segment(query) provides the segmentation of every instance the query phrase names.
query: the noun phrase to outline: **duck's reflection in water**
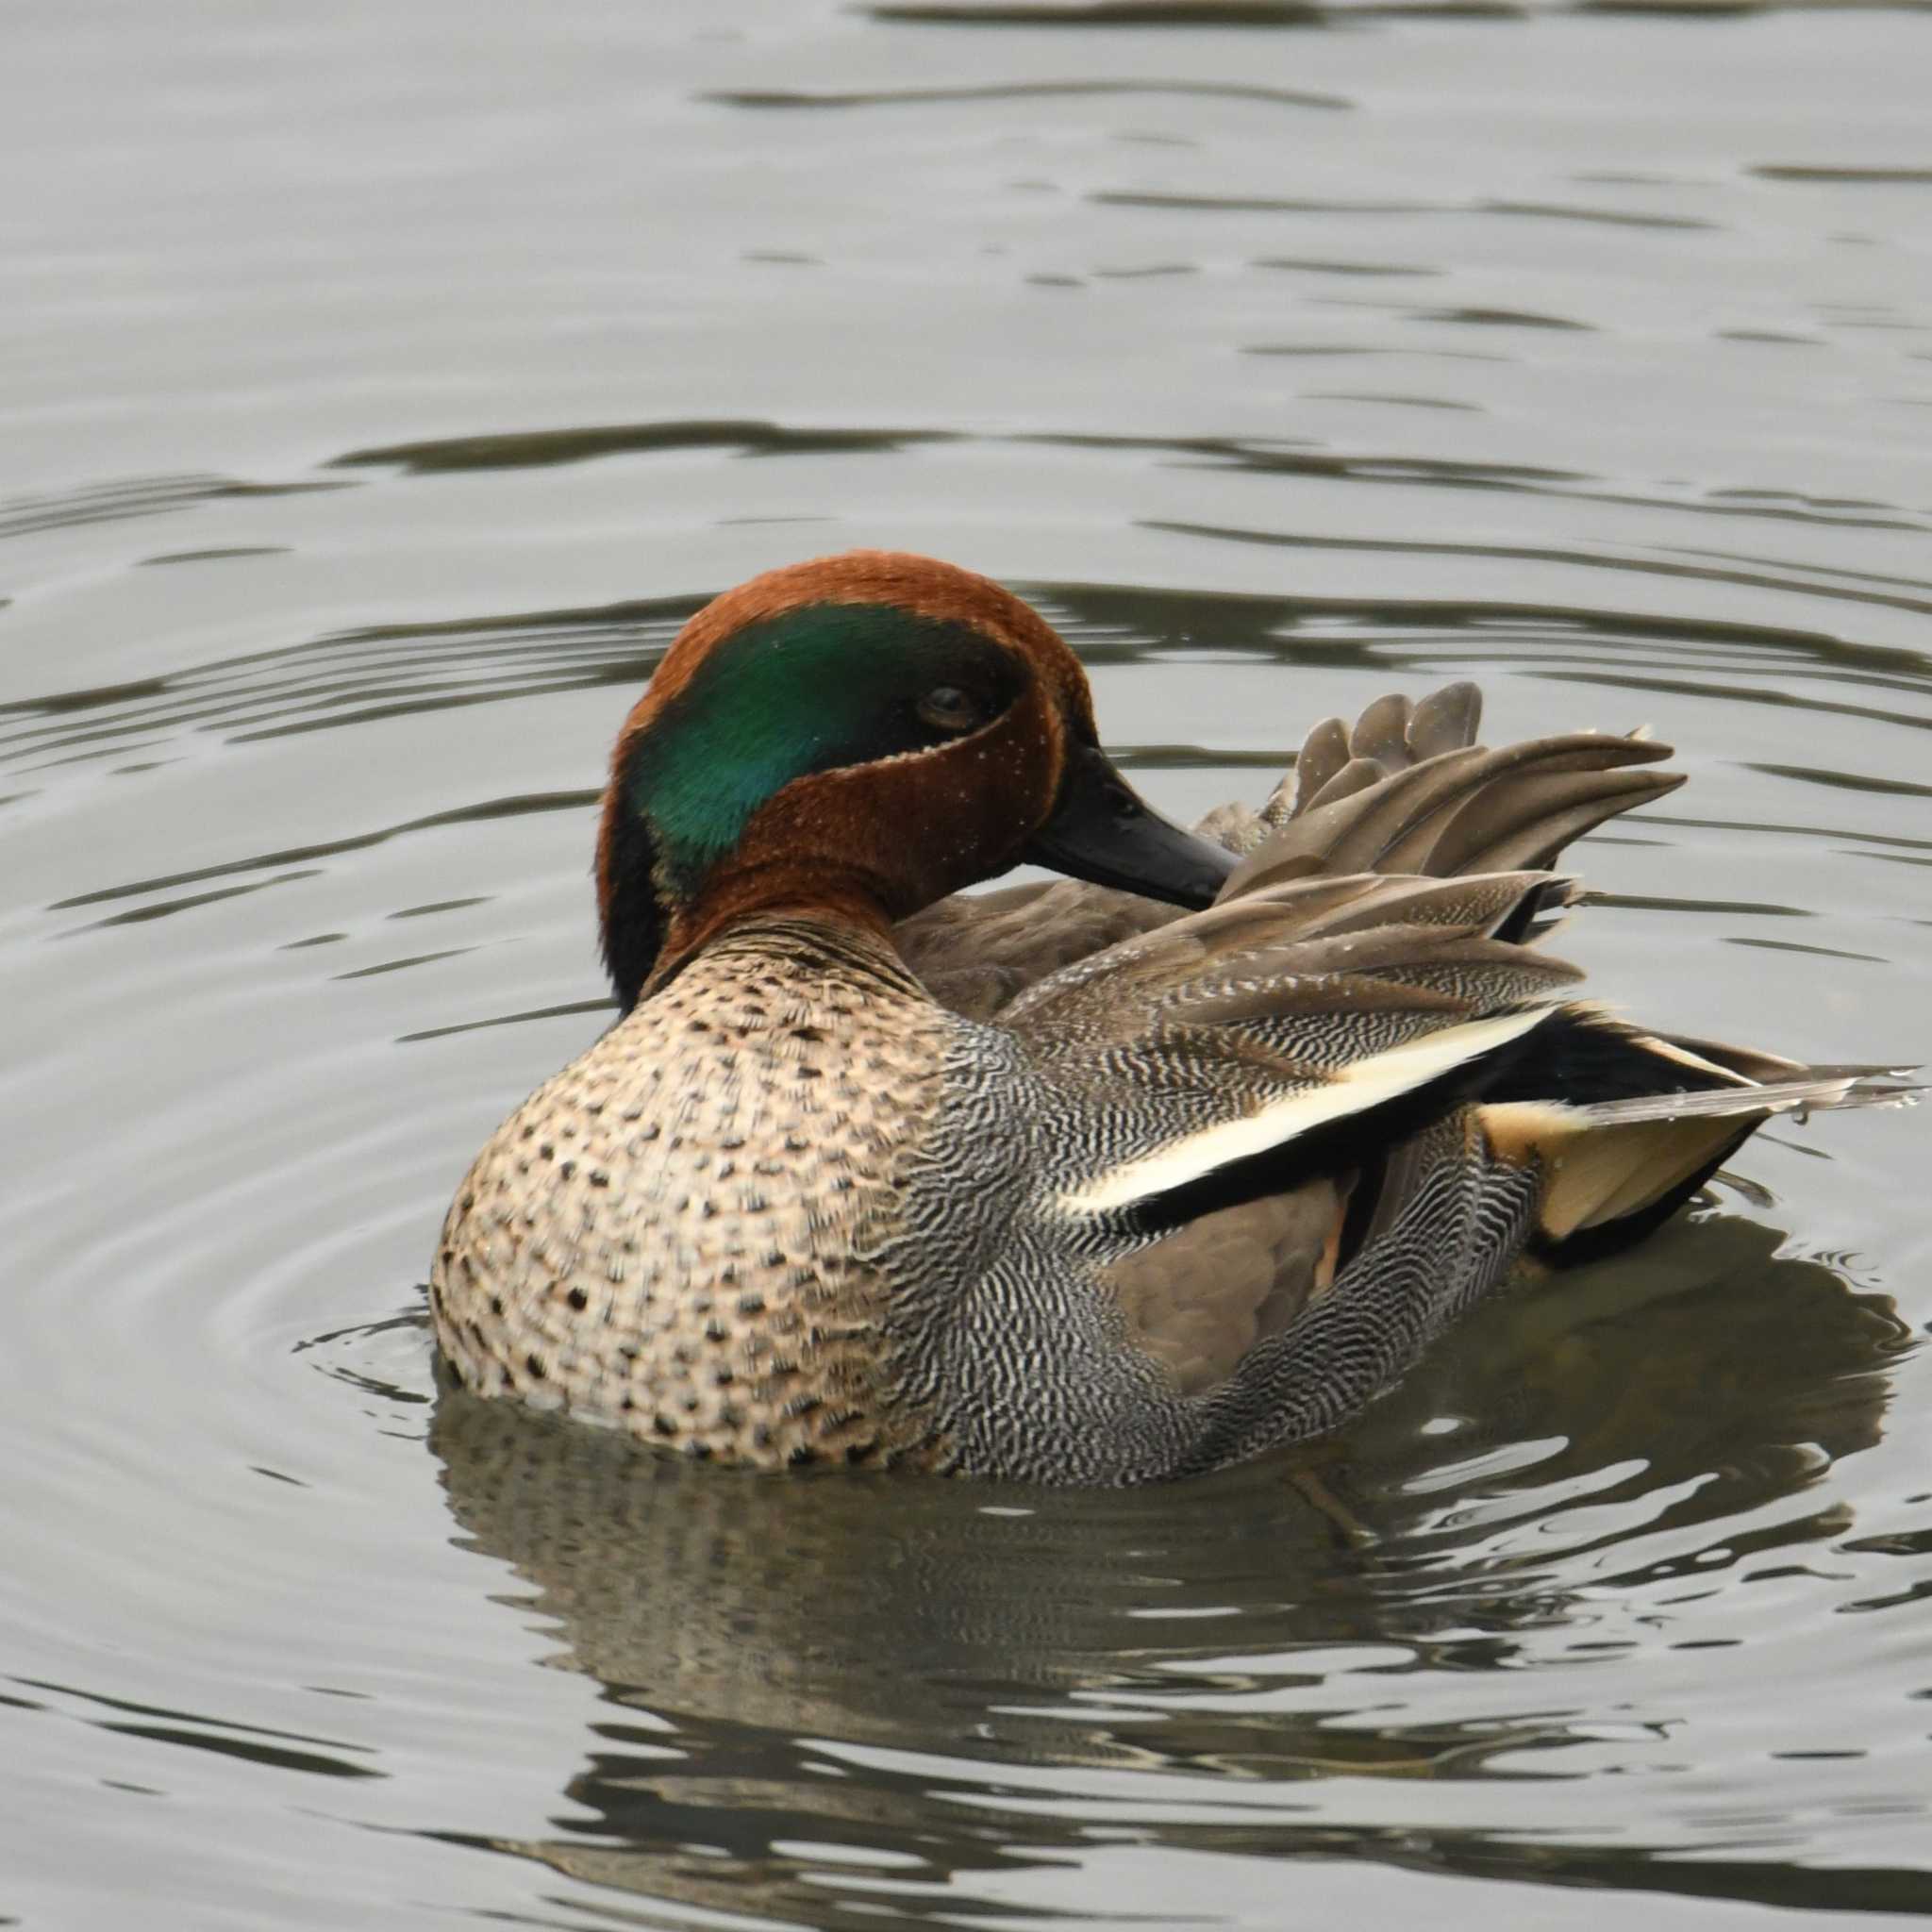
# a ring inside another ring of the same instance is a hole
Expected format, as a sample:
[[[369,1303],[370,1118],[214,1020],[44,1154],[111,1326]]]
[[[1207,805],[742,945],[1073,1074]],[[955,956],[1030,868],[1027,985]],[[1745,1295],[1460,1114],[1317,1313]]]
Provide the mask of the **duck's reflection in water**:
[[[1438,1674],[1552,1661],[1590,1606],[1682,1570],[1844,1534],[1852,1520],[1831,1464],[1878,1440],[1889,1364],[1909,1339],[1884,1298],[1855,1293],[1826,1266],[1775,1257],[1778,1235],[1747,1220],[1711,1216],[1674,1226],[1639,1256],[1481,1310],[1345,1438],[1294,1462],[1278,1457],[1190,1485],[1130,1492],[1048,1491],[874,1476],[774,1477],[698,1466],[578,1425],[445,1391],[431,1437],[464,1538],[514,1568],[562,1642],[555,1661],[598,1678],[608,1703],[567,1797],[596,1816],[548,1841],[499,1844],[581,1878],[694,1907],[836,1927],[958,1913],[984,1874],[1065,1859],[1103,1837],[1096,1817],[1132,1815],[1135,1841],[1292,1856],[1360,1856],[1442,1869],[1755,1896],[1788,1866],[1707,1866],[1517,1837],[1499,1789],[1495,1829],[1347,1826],[1256,1786],[1337,1774],[1495,1779],[1502,1751],[1560,1759],[1584,1695],[1641,1709],[1637,1666],[1531,1701],[1514,1693],[1481,1722],[1429,1711]],[[1320,1693],[1335,1670],[1359,1669],[1361,1645],[1392,1646],[1374,1698]],[[1568,1718],[1510,1719],[1534,1703]],[[1810,1490],[1816,1507],[1765,1507]]]

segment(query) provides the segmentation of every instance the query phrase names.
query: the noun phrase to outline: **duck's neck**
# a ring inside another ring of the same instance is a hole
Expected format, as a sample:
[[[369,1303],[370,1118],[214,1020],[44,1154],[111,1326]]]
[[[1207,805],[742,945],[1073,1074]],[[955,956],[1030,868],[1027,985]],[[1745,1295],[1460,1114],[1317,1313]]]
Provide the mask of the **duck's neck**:
[[[863,1003],[895,1004],[908,1000],[930,1007],[930,995],[902,958],[889,934],[879,928],[831,915],[827,908],[815,904],[808,907],[762,908],[713,933],[703,945],[686,957],[677,973],[661,973],[646,987],[644,1005],[676,979],[680,987],[694,976],[740,980],[774,968],[788,985],[803,978],[838,991],[840,1003],[854,995]]]
[[[871,958],[885,956],[901,972],[905,971],[891,939],[891,919],[876,897],[848,874],[832,867],[788,867],[730,873],[709,882],[695,903],[672,910],[661,929],[661,943],[641,991],[646,998],[686,969],[698,955],[739,936],[807,929],[832,937],[840,952]]]

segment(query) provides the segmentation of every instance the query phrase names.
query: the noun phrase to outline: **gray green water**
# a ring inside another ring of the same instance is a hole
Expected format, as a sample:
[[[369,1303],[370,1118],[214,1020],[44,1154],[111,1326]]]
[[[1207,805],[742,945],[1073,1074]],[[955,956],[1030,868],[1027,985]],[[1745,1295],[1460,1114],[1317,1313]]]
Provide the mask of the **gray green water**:
[[[1656,1021],[1831,1059],[1932,1056],[1932,16],[1907,8],[829,5],[818,0],[567,0],[524,8],[389,0],[12,0],[0,81],[0,1921],[40,1928],[724,1925],[1766,1927],[1932,1907],[1932,1243],[1924,1109],[1768,1131],[1709,1209],[1627,1262],[1481,1315],[1341,1442],[1170,1493],[1081,1497],[871,1482],[770,1483],[642,1460],[602,1438],[434,1401],[419,1286],[446,1195],[499,1115],[605,1024],[588,897],[593,791],[614,726],[683,613],[758,568],[859,541],[932,550],[1026,589],[1088,657],[1109,741],[1171,811],[1260,789],[1313,717],[1469,675],[1490,691],[1491,735],[1653,723],[1694,782],[1580,851],[1606,898],[1565,941],[1606,995]]]

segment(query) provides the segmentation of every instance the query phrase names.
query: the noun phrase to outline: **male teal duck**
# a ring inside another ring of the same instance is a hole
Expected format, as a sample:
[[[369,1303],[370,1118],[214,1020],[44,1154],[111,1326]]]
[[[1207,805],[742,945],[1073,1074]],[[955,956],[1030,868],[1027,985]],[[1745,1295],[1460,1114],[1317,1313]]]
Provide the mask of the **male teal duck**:
[[[603,945],[623,1017],[513,1113],[477,1158],[448,1213],[429,1284],[440,1349],[462,1386],[603,1421],[697,1455],[766,1467],[830,1460],[1058,1483],[1129,1484],[1202,1473],[1334,1427],[1401,1374],[1436,1334],[1523,1263],[1558,1264],[1607,1252],[1658,1224],[1773,1113],[1904,1097],[1883,1069],[1804,1067],[1755,1052],[1651,1035],[1561,996],[1579,974],[1535,946],[1575,888],[1548,868],[1570,838],[1681,781],[1650,769],[1669,749],[1641,738],[1575,733],[1490,751],[1474,743],[1479,700],[1469,685],[1317,725],[1285,784],[1258,815],[1230,808],[1190,835],[1152,813],[1103,754],[1077,658],[1036,611],[990,580],[915,556],[862,551],[767,573],[708,605],[675,640],[617,740],[596,855]],[[1026,859],[1083,880],[953,897]]]

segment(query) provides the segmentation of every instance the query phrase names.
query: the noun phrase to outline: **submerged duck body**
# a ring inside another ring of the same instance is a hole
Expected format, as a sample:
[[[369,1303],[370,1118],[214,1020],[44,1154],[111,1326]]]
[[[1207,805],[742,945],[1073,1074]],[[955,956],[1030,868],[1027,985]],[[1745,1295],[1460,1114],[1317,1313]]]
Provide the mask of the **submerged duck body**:
[[[694,1453],[766,1467],[831,1460],[1058,1482],[1122,1484],[1196,1474],[1333,1427],[1402,1374],[1430,1339],[1526,1258],[1559,1263],[1620,1246],[1667,1217],[1764,1118],[1788,1108],[1900,1097],[1886,1077],[1643,1034],[1561,997],[1578,975],[1534,945],[1573,888],[1546,867],[1577,833],[1680,782],[1648,768],[1667,748],[1590,733],[1482,750],[1469,686],[1317,726],[1285,787],[1258,815],[1231,808],[1191,836],[1152,815],[1102,755],[1078,660],[1040,616],[994,584],[928,559],[864,551],[769,574],[712,603],[681,632],[618,740],[597,851],[604,948],[624,1017],[505,1122],[458,1191],[430,1274],[439,1346],[464,1387],[572,1411]],[[1085,880],[955,896],[1026,858]]]

